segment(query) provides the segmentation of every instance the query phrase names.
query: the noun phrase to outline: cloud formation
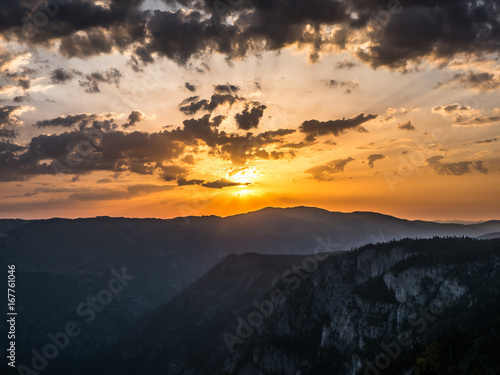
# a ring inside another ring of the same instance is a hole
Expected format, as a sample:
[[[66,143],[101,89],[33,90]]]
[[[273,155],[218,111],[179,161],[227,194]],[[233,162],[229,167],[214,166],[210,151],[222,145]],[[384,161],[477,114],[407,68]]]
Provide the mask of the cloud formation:
[[[68,57],[85,57],[132,50],[136,68],[138,63],[147,64],[163,56],[182,64],[207,53],[220,53],[231,59],[236,59],[265,50],[276,51],[294,44],[310,46],[310,61],[317,61],[322,51],[335,49],[348,51],[362,61],[374,67],[384,66],[393,69],[406,69],[409,63],[418,62],[427,57],[443,61],[459,54],[479,55],[500,50],[498,3],[494,0],[471,2],[466,0],[427,2],[405,2],[393,13],[388,24],[380,21],[376,15],[387,8],[386,0],[355,0],[347,3],[341,0],[296,0],[292,6],[286,2],[268,2],[262,1],[238,2],[236,6],[218,6],[207,0],[165,0],[170,10],[146,10],[144,0],[126,1],[92,2],[81,0],[69,0],[51,11],[43,28],[32,16],[37,12],[44,12],[43,3],[32,1],[17,2],[8,0],[0,4],[0,33],[14,34],[21,43],[57,47],[60,53]],[[335,32],[324,32],[335,27]]]
[[[247,105],[243,112],[236,114],[235,118],[238,128],[244,130],[249,130],[253,128],[257,128],[262,117],[263,117],[264,111],[267,107],[258,103],[254,103],[251,108]]]
[[[487,174],[488,172],[487,168],[484,167],[484,161],[462,161],[454,163],[444,163],[443,164],[441,160],[445,158],[440,155],[436,155],[426,160],[428,164],[437,174],[444,175],[451,175],[460,176],[465,174],[470,173],[475,170],[483,174]]]
[[[417,130],[413,124],[412,119],[407,120],[409,121],[399,123],[397,126],[399,129],[409,131],[415,131]]]
[[[331,135],[338,136],[349,130],[357,130],[361,132],[368,132],[361,125],[379,116],[375,114],[367,114],[361,113],[355,117],[348,119],[342,119],[326,121],[310,120],[303,122],[299,129],[302,133],[306,134],[306,140],[309,142],[313,142],[318,136]]]
[[[325,164],[316,166],[308,169],[303,172],[311,174],[311,178],[320,181],[330,181],[334,179],[336,174],[344,171],[347,164],[355,160],[354,158],[350,157],[343,159],[339,159],[333,160]]]
[[[0,138],[7,138],[11,139],[15,138],[17,134],[16,128],[23,123],[18,117],[29,108],[25,106],[11,105],[5,105],[0,107]]]
[[[379,160],[381,160],[385,158],[385,155],[379,154],[372,154],[368,156],[367,161],[368,159],[368,164],[370,168],[374,168],[374,163]]]
[[[126,123],[123,124],[123,128],[126,129],[134,126],[138,123],[146,119],[146,115],[143,113],[139,111],[132,111],[129,116]]]
[[[57,84],[61,84],[71,80],[74,78],[73,74],[69,72],[63,68],[59,68],[52,71],[50,76],[51,78],[52,83]]]
[[[67,131],[57,134],[41,134],[32,138],[26,147],[6,142],[1,143],[3,149],[0,155],[0,180],[5,181],[16,181],[28,179],[37,175],[60,173],[66,173],[77,175],[90,173],[95,171],[128,172],[145,175],[156,175],[166,181],[189,181],[190,168],[178,165],[181,160],[188,166],[195,164],[192,155],[185,155],[186,150],[192,150],[204,145],[209,148],[209,155],[218,156],[228,160],[237,165],[243,165],[250,159],[272,159],[291,158],[295,155],[293,151],[278,151],[274,149],[285,143],[284,137],[296,131],[291,129],[278,129],[257,134],[249,133],[243,135],[221,131],[217,128],[226,117],[206,115],[200,118],[184,120],[182,127],[151,133],[141,131],[125,132],[117,129],[116,120],[117,114],[83,114],[69,115],[36,122],[34,126],[39,128],[60,127]],[[140,111],[133,111],[124,125],[127,129],[130,124],[145,117]],[[8,121],[18,108],[5,107],[4,121]],[[8,137],[12,138],[9,132]]]
[[[118,86],[120,81],[123,76],[119,70],[115,68],[111,68],[103,72],[97,71],[93,72],[89,74],[85,75],[85,80],[80,81],[80,86],[84,87],[87,93],[99,93],[100,89],[99,85],[105,83],[103,84],[108,84]]]

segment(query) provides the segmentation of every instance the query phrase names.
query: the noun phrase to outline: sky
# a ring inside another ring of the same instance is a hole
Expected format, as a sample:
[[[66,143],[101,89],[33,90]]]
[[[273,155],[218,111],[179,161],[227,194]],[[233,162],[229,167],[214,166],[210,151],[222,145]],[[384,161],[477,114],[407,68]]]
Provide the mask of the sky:
[[[494,0],[471,1],[457,0],[177,0],[100,0],[1,0],[0,13],[0,218],[34,218],[111,216],[168,218],[190,215],[231,215],[267,207],[314,206],[334,211],[374,211],[410,219],[437,220],[479,220],[500,219],[500,95],[500,4]]]

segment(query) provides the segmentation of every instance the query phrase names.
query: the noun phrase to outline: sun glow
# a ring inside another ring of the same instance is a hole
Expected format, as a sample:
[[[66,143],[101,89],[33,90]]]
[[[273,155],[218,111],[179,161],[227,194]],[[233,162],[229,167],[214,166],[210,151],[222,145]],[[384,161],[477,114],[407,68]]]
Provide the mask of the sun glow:
[[[251,168],[246,168],[234,170],[230,172],[228,178],[232,181],[243,184],[251,184],[255,182],[261,175],[262,174],[258,171],[256,167],[249,167]]]

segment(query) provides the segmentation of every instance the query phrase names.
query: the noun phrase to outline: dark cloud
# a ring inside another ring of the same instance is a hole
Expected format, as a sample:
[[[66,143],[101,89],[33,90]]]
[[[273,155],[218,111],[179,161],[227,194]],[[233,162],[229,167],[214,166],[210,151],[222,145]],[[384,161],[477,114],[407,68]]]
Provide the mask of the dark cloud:
[[[59,41],[59,52],[68,57],[87,57],[117,51],[123,52],[133,44],[143,41],[146,35],[145,25],[147,21],[147,12],[140,10],[141,1],[110,1],[105,3],[93,2],[82,0],[69,0],[58,6],[49,16],[45,25],[38,24],[32,16],[38,12],[44,12],[44,3],[29,0],[23,3],[26,18],[21,27],[13,28],[20,40],[28,43],[42,45],[55,45],[54,41]]]
[[[230,94],[238,92],[240,89],[240,87],[235,85],[227,84],[223,85],[216,85],[214,88],[215,91],[219,93],[223,93]]]
[[[196,179],[186,180],[188,179],[180,179],[177,182],[179,187],[180,186],[188,186],[197,185],[201,185],[205,182],[204,180]]]
[[[85,77],[85,81],[80,81],[80,86],[84,87],[87,93],[99,93],[100,91],[99,85],[103,83],[118,86],[121,79],[123,75],[117,68],[111,68],[103,72],[96,71],[86,75]]]
[[[345,88],[345,94],[351,94],[353,90],[357,88],[360,84],[356,81],[338,81],[333,79],[326,82],[326,84],[330,87],[336,87]]]
[[[442,163],[441,160],[445,158],[441,155],[437,155],[430,158],[426,160],[428,164],[437,174],[444,175],[451,175],[460,176],[465,174],[470,173],[475,170],[486,175],[488,171],[484,166],[484,161],[462,161],[454,163]]]
[[[138,123],[146,119],[146,115],[139,111],[132,111],[129,116],[126,123],[122,124],[124,129],[135,126]]]
[[[237,101],[242,99],[238,97],[238,96],[230,94],[214,94],[211,98],[210,102],[206,108],[207,110],[212,111],[216,109],[218,107],[227,104],[232,105]]]
[[[465,88],[472,88],[482,92],[489,91],[497,89],[500,85],[500,77],[491,73],[483,72],[473,72],[471,71],[466,73],[459,73],[455,74],[453,78],[447,82],[443,84],[438,85],[438,87],[450,85]]]
[[[161,178],[162,178],[166,181],[171,181],[180,179],[184,179],[187,175],[189,171],[185,168],[181,166],[175,165],[168,165],[162,166],[164,165],[160,166],[159,166]]]
[[[43,9],[43,2],[6,0],[0,3],[0,33],[17,35],[21,43],[58,46],[61,53],[68,57],[85,57],[117,51],[134,50],[136,64],[152,62],[157,56],[163,56],[183,64],[206,53],[220,53],[230,59],[243,57],[251,53],[259,53],[265,50],[276,51],[297,43],[311,46],[310,61],[317,61],[323,49],[345,49],[352,47],[359,59],[374,67],[384,66],[394,69],[406,69],[408,62],[421,60],[426,57],[446,59],[458,54],[482,55],[489,52],[494,53],[500,49],[500,24],[497,0],[474,1],[464,0],[415,1],[402,4],[399,12],[393,12],[389,23],[380,22],[377,12],[387,10],[387,0],[354,0],[350,2],[339,0],[295,0],[292,7],[289,2],[264,0],[240,2],[235,6],[208,0],[167,1],[175,11],[147,11],[141,7],[143,1],[123,1],[95,2],[80,0],[69,0],[58,8],[43,27],[25,26],[23,20],[33,20],[32,14]],[[323,26],[336,27],[334,34],[322,33]],[[366,43],[366,48],[355,48]]]
[[[108,178],[103,178],[105,179],[100,179],[96,181],[96,183],[101,184],[111,183],[112,181],[112,180]]]
[[[374,168],[374,162],[380,160],[384,159],[385,157],[385,155],[379,154],[372,154],[368,156],[367,161],[368,159],[368,164],[370,168]]]
[[[473,144],[484,144],[496,142],[498,139],[498,137],[494,137],[496,138],[487,139],[473,142]]]
[[[51,73],[51,79],[52,83],[57,84],[61,84],[71,80],[74,78],[73,74],[62,68],[54,69]]]
[[[18,86],[22,88],[24,90],[28,90],[30,88],[31,84],[30,80],[28,79],[18,79]]]
[[[240,186],[245,186],[249,184],[247,183],[239,183],[235,182],[225,179],[221,179],[211,182],[206,182],[201,185],[208,188],[216,189],[220,189],[229,187]]]
[[[83,113],[81,114],[62,116],[56,118],[38,121],[33,126],[40,128],[54,127],[73,128],[77,128],[81,130],[88,128],[104,128],[109,129],[117,127],[114,121],[115,114],[99,114]]]
[[[205,110],[210,112],[214,111],[218,107],[227,104],[231,106],[237,101],[244,99],[237,96],[227,93],[216,93],[212,95],[210,100],[202,99],[198,96],[194,96],[187,98],[180,103],[179,108],[180,111],[187,115],[192,115],[196,114],[199,110]]]
[[[0,141],[0,153],[7,152],[15,152],[20,151],[25,149],[25,147],[9,142]]]
[[[188,147],[195,148],[201,145],[209,146],[209,155],[222,157],[238,165],[244,165],[248,160],[293,157],[293,152],[265,151],[268,146],[278,146],[284,142],[284,137],[296,131],[291,129],[280,129],[257,134],[249,133],[245,135],[227,133],[218,129],[225,116],[218,116],[211,118],[209,114],[201,118],[185,120],[182,127],[153,133],[148,133],[139,131],[127,132],[118,130],[113,118],[102,118],[110,115],[83,114],[60,117],[37,122],[35,126],[43,128],[50,126],[58,126],[72,129],[60,134],[42,134],[32,138],[25,149],[15,149],[11,146],[0,154],[0,181],[21,181],[37,175],[60,173],[80,175],[98,171],[106,171],[114,173],[129,172],[146,175],[156,175],[168,181],[188,179],[189,169],[173,163],[186,153]],[[192,157],[184,160],[187,165],[195,161]]]
[[[392,68],[407,68],[407,61],[418,61],[427,56],[446,59],[461,53],[473,54],[479,56],[486,52],[493,52],[498,51],[500,44],[499,34],[500,30],[500,22],[498,16],[498,5],[495,0],[488,0],[480,2],[471,2],[467,0],[460,0],[452,1],[443,0],[439,1],[422,1],[406,3],[401,7],[401,12],[392,15],[389,24],[376,27],[370,35],[371,46],[366,50],[359,50],[358,56],[374,67],[385,66]],[[357,0],[356,4],[372,5],[376,9],[383,9],[384,1],[380,0]]]
[[[500,122],[500,111],[496,111],[493,113],[484,115],[480,115],[471,117],[459,116],[455,117],[454,124],[462,126],[480,126],[491,125]]]
[[[409,131],[415,131],[417,130],[413,124],[412,119],[407,120],[409,121],[399,123],[397,126],[399,129]]]
[[[204,99],[202,100],[201,101],[199,96],[194,96],[184,99],[179,106],[179,110],[185,114],[188,115],[192,115],[196,114],[199,110],[205,109],[208,107],[209,101]]]
[[[14,105],[14,106],[7,105],[3,106],[0,106],[0,138],[15,138],[17,134],[16,129],[17,126],[22,124],[18,116],[18,114],[26,107]]]
[[[360,65],[358,63],[345,59],[341,61],[337,61],[335,64],[335,68],[340,69],[347,69],[349,70]]]
[[[185,88],[192,92],[195,92],[196,90],[196,86],[192,84],[188,83],[190,82],[185,82]]]
[[[257,128],[261,119],[263,118],[264,111],[267,107],[259,103],[255,103],[250,109],[248,105],[242,112],[235,115],[235,118],[238,128],[244,130],[249,130],[253,128]]]
[[[324,122],[316,120],[310,120],[303,122],[299,129],[301,132],[306,134],[306,140],[310,142],[314,141],[318,136],[329,135],[331,134],[337,136],[342,134],[349,130],[355,129],[359,131],[366,132],[366,130],[360,125],[378,117],[378,115],[374,114],[370,114],[366,115],[362,113],[357,116],[349,119],[342,119],[326,121]]]
[[[458,112],[469,111],[473,110],[470,107],[464,106],[457,103],[453,103],[455,104],[451,104],[443,106],[436,106],[432,108],[433,113],[434,112],[439,112],[447,114],[452,114]]]
[[[14,97],[13,100],[16,103],[21,103],[25,101],[29,101],[30,99],[30,95],[26,93],[25,95],[19,96]]]
[[[347,157],[349,158],[333,160],[325,164],[313,167],[306,170],[305,173],[311,174],[311,178],[320,181],[329,181],[334,179],[335,177],[334,175],[344,171],[347,164],[355,160],[353,157]]]

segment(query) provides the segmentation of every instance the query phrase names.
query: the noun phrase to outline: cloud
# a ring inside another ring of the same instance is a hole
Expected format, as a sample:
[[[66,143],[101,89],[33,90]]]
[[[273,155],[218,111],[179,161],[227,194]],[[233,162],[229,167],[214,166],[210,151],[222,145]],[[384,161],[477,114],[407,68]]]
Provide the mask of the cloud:
[[[55,118],[45,120],[37,121],[33,126],[40,128],[54,127],[71,128],[77,128],[81,130],[88,128],[116,128],[115,120],[118,115],[111,113],[102,114],[82,113],[77,115],[72,114]]]
[[[171,181],[180,179],[184,179],[187,175],[189,171],[184,167],[176,165],[161,165],[163,166],[159,166],[161,177],[166,181]]]
[[[185,82],[185,88],[191,92],[195,92],[196,90],[196,86],[192,84],[188,83],[190,82]]]
[[[338,69],[347,69],[349,70],[355,67],[359,66],[359,64],[355,62],[345,59],[341,61],[337,61],[335,64],[335,68]]]
[[[474,144],[484,144],[496,142],[498,139],[498,137],[493,138],[489,139],[488,139],[472,142]]]
[[[216,189],[220,189],[230,187],[239,186],[243,186],[250,185],[247,183],[239,183],[228,180],[224,178],[211,182],[206,182],[201,185],[208,188]]]
[[[310,142],[314,141],[318,136],[329,135],[339,136],[349,130],[355,129],[362,132],[367,132],[361,125],[379,116],[375,114],[367,114],[362,113],[357,116],[349,119],[335,120],[326,121],[310,120],[303,122],[299,129],[301,132],[306,134],[306,140]]]
[[[417,129],[415,128],[413,124],[412,119],[407,120],[409,121],[403,122],[402,122],[397,125],[399,129],[409,131],[416,131]]]
[[[28,179],[34,176],[52,174],[59,172],[80,175],[100,171],[116,173],[127,171],[133,173],[145,175],[155,175],[168,181],[186,179],[190,171],[185,167],[173,163],[188,151],[192,151],[202,145],[209,147],[208,155],[221,157],[241,166],[251,159],[280,159],[294,156],[294,152],[280,152],[273,150],[266,150],[267,147],[277,147],[284,143],[284,137],[296,131],[292,129],[279,129],[256,134],[250,133],[243,135],[225,132],[217,129],[225,117],[206,115],[202,118],[185,120],[182,127],[151,133],[139,131],[127,132],[118,130],[114,121],[116,114],[81,114],[64,116],[35,123],[37,127],[59,126],[70,130],[57,134],[41,134],[32,138],[24,149],[12,150],[13,146],[0,154],[0,181],[19,181]]]
[[[355,88],[359,87],[359,83],[356,79],[356,81],[339,81],[332,79],[326,82],[326,84],[330,87],[335,87],[346,88],[345,93],[348,94],[352,93],[352,90],[357,89]]]
[[[27,110],[31,108],[30,107],[14,105],[5,105],[0,107],[0,138],[15,138],[17,134],[16,128],[23,123],[19,118],[20,115]]]
[[[248,105],[242,112],[235,115],[235,118],[238,128],[244,130],[249,130],[253,128],[257,128],[261,119],[263,118],[264,111],[267,107],[259,103],[255,103],[250,110]]]
[[[187,155],[182,159],[180,160],[184,162],[184,163],[193,165],[195,164],[193,155]]]
[[[59,68],[52,71],[50,76],[51,78],[52,83],[57,84],[61,84],[71,80],[75,77],[71,73],[62,68]]]
[[[492,113],[479,115],[470,117],[464,116],[457,116],[454,120],[454,125],[465,126],[479,126],[492,125],[500,122],[500,109],[496,108]]]
[[[484,161],[462,161],[454,163],[442,163],[441,160],[445,158],[440,155],[436,155],[426,160],[428,164],[437,174],[444,175],[451,175],[460,176],[465,174],[470,173],[475,170],[486,175],[488,171],[484,166]]]
[[[212,112],[217,108],[226,104],[232,106],[236,102],[244,99],[223,90],[218,90],[217,87],[231,87],[229,86],[224,86],[220,85],[215,87],[215,93],[211,96],[210,100],[202,99],[198,96],[194,96],[187,98],[180,103],[179,108],[180,111],[187,115],[192,115],[196,114],[199,110],[204,110]]]
[[[85,81],[80,81],[80,86],[84,87],[87,93],[99,93],[100,89],[99,85],[103,83],[118,86],[121,79],[123,75],[117,68],[111,68],[103,72],[96,71],[86,75],[85,77]]]
[[[443,106],[436,106],[432,108],[432,112],[441,114],[446,116],[447,115],[453,115],[458,113],[469,112],[473,110],[470,107],[464,106],[457,103],[447,105]]]
[[[31,98],[29,94],[27,92],[25,95],[19,96],[15,96],[13,99],[14,102],[17,103],[21,103],[25,101],[30,101]]]
[[[43,4],[35,1],[3,1],[0,5],[0,33],[17,37],[20,43],[56,47],[63,56],[81,58],[116,52],[133,51],[134,69],[140,70],[139,64],[151,63],[158,58],[165,57],[185,65],[192,59],[215,53],[224,55],[230,60],[266,51],[278,51],[295,44],[310,48],[309,61],[317,61],[323,51],[344,50],[374,68],[382,66],[392,69],[407,69],[411,63],[417,63],[426,58],[449,62],[453,56],[464,54],[479,56],[489,52],[494,53],[500,49],[498,7],[495,0],[476,2],[466,0],[427,2],[413,2],[402,4],[391,15],[389,24],[377,16],[382,11],[387,12],[387,2],[382,0],[355,0],[347,3],[341,0],[296,0],[292,8],[288,2],[240,2],[235,6],[221,6],[211,1],[187,0],[178,1],[166,0],[169,10],[146,10],[142,0],[97,2],[78,0],[67,0],[41,29],[32,24],[25,24],[23,20],[32,21],[35,13],[43,10]],[[333,33],[325,29],[337,29]]]
[[[138,123],[146,119],[147,118],[145,114],[139,111],[132,111],[129,116],[127,120],[127,122],[122,125],[124,129],[135,126]]]
[[[9,142],[0,141],[0,153],[7,152],[15,152],[20,151],[26,149],[23,146]]]
[[[404,115],[417,111],[419,111],[419,108],[414,106],[413,106],[409,108],[400,107],[402,108],[394,108],[392,107],[388,108],[386,112],[388,116],[394,116],[399,114],[400,115]]]
[[[470,88],[474,89],[481,92],[490,91],[496,90],[500,85],[500,76],[491,73],[485,72],[474,72],[470,71],[466,73],[458,73],[454,75],[454,77],[447,82],[443,84],[439,84],[438,87],[449,86],[455,87]]]
[[[455,1],[421,2],[406,3],[400,7],[401,11],[391,15],[390,23],[377,26],[370,35],[370,46],[357,52],[359,58],[374,67],[384,66],[394,69],[406,69],[409,62],[413,61],[417,62],[427,57],[444,60],[459,54],[480,55],[484,53],[498,51],[500,43],[497,33],[500,26],[500,21],[498,17],[498,7],[495,0],[487,0],[483,2],[472,2],[465,0]],[[363,4],[374,9],[383,9],[383,1],[357,0],[354,4]]]
[[[350,157],[343,159],[339,159],[333,160],[325,164],[316,166],[308,169],[303,173],[311,174],[311,178],[320,181],[329,181],[334,179],[335,177],[334,175],[344,171],[347,164],[355,160],[354,158]]]
[[[188,186],[197,185],[201,185],[206,181],[198,179],[193,179],[189,180],[181,178],[177,182],[178,186]]]
[[[228,84],[218,84],[220,85],[215,85],[214,90],[215,92],[229,94],[235,93],[239,91],[240,89],[240,87],[236,85]]]
[[[99,201],[118,200],[131,199],[138,196],[151,194],[171,190],[175,187],[167,185],[151,185],[143,184],[141,185],[136,185],[128,186],[126,190],[104,189],[89,189],[86,191],[73,193],[68,197],[70,199],[87,202],[90,201]]]
[[[385,157],[385,155],[379,154],[372,154],[368,156],[367,161],[368,159],[368,164],[370,168],[374,168],[374,162],[380,160],[384,159]]]
[[[279,148],[285,148],[300,149],[305,147],[310,146],[310,143],[302,142],[298,142],[300,143],[287,143],[279,146]]]
[[[58,47],[60,53],[68,57],[84,57],[134,50],[133,60],[145,64],[163,56],[182,64],[208,53],[219,53],[230,59],[237,59],[266,50],[277,51],[295,44],[310,47],[310,61],[317,61],[322,51],[346,50],[374,68],[383,66],[393,69],[406,69],[408,64],[430,58],[445,60],[459,54],[480,55],[500,50],[497,32],[499,28],[498,8],[495,0],[471,2],[467,0],[428,2],[415,2],[402,5],[392,14],[389,24],[382,22],[376,12],[387,11],[387,2],[380,0],[357,0],[347,3],[341,0],[296,0],[292,8],[287,2],[241,2],[234,6],[215,6],[212,1],[184,0],[180,1],[166,0],[170,10],[144,10],[143,1],[125,1],[93,2],[78,0],[67,0],[43,28],[25,24],[23,20],[31,20],[34,13],[42,10],[43,3],[32,1],[19,2],[3,1],[0,6],[0,33],[15,35],[21,43]],[[338,29],[333,33],[323,31],[334,27]]]
[[[192,115],[196,114],[199,110],[205,109],[208,107],[209,101],[204,99],[202,100],[201,101],[199,96],[194,96],[187,98],[182,101],[179,106],[179,110],[185,114],[188,115]]]
[[[461,105],[456,103],[450,105],[433,107],[432,112],[439,114],[446,117],[453,117],[454,121],[453,124],[459,126],[480,126],[491,125],[500,122],[500,108],[496,108],[491,112],[486,114],[484,110],[474,109],[470,107]]]

